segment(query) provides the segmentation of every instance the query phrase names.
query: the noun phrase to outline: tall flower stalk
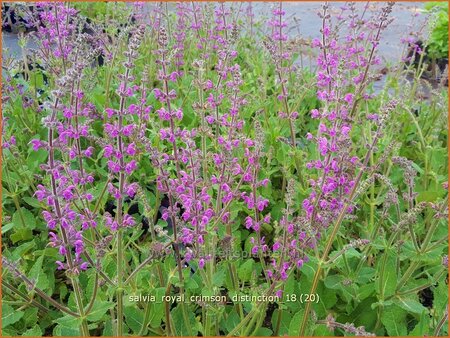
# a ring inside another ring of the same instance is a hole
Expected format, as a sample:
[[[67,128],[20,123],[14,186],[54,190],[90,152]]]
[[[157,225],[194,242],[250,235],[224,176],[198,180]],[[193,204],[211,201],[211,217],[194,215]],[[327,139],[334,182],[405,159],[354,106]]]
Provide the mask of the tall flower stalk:
[[[291,108],[289,101],[289,75],[293,72],[292,56],[286,45],[288,37],[285,31],[287,23],[284,19],[286,13],[282,6],[282,2],[279,2],[279,6],[272,11],[272,19],[267,23],[271,29],[271,35],[268,40],[264,41],[265,47],[269,52],[275,67],[277,79],[281,92],[277,97],[277,101],[281,102],[281,107],[278,113],[279,117],[288,121],[290,136],[290,143],[294,156],[296,169],[302,186],[304,185],[304,179],[301,173],[301,164],[296,153],[297,146],[297,142],[295,122],[299,117],[299,113]]]
[[[337,37],[333,36],[330,16],[328,12],[328,4],[323,5],[323,11],[320,15],[323,23],[321,31],[322,40],[316,40],[312,43],[321,49],[322,53],[318,59],[319,70],[317,75],[318,91],[318,98],[324,102],[324,107],[320,111],[316,109],[311,112],[312,118],[319,118],[321,121],[317,135],[308,134],[307,138],[316,142],[321,159],[309,163],[307,167],[316,169],[323,172],[318,181],[311,181],[311,185],[315,188],[308,198],[303,201],[303,207],[307,217],[316,234],[315,239],[320,239],[321,230],[333,224],[331,232],[327,237],[325,248],[320,256],[316,249],[318,263],[309,294],[315,293],[324,264],[327,260],[333,243],[345,216],[353,212],[356,193],[372,155],[382,134],[383,129],[387,119],[396,106],[396,102],[389,103],[382,109],[375,134],[372,138],[372,143],[367,145],[368,149],[364,158],[360,163],[358,158],[350,153],[352,124],[354,120],[359,101],[363,99],[367,100],[371,96],[363,93],[368,84],[368,76],[370,67],[376,63],[375,51],[379,44],[381,31],[385,28],[390,21],[388,16],[392,9],[393,3],[389,3],[382,10],[377,22],[378,28],[375,35],[367,35],[369,43],[365,44],[366,48],[355,46],[356,41],[364,39],[366,35],[362,33],[355,37],[350,35],[345,40],[351,42],[342,46],[338,44]],[[305,314],[299,329],[300,335],[304,335],[306,331],[311,305],[309,301],[305,308]],[[355,94],[349,91],[352,85],[356,87]],[[354,21],[350,19],[349,24],[350,28],[354,26]],[[341,54],[347,54],[346,58],[340,58]],[[354,171],[359,169],[355,177]],[[357,75],[352,77],[355,71]]]
[[[169,66],[174,61],[170,59],[168,51],[169,40],[165,29],[162,25],[159,30],[158,43],[158,49],[156,52],[157,59],[156,63],[159,65],[158,76],[159,81],[161,81],[163,88],[155,88],[154,92],[156,99],[162,104],[161,108],[156,111],[161,121],[168,121],[169,127],[160,129],[160,136],[162,140],[166,140],[172,145],[173,156],[164,153],[161,159],[155,158],[152,160],[158,165],[160,172],[157,183],[159,191],[167,195],[169,200],[169,206],[162,216],[164,220],[170,219],[173,231],[173,238],[172,245],[175,255],[180,286],[180,294],[184,297],[184,279],[182,261],[180,250],[180,244],[183,240],[179,238],[180,226],[180,222],[178,215],[180,209],[176,202],[175,195],[177,191],[184,190],[182,182],[183,173],[181,169],[181,163],[186,162],[187,157],[183,149],[179,148],[177,141],[189,138],[189,132],[176,127],[175,123],[183,118],[183,112],[181,107],[174,107],[174,101],[177,96],[176,90],[170,88],[169,83],[175,82],[182,74],[178,71],[169,72]],[[163,166],[167,164],[169,160],[174,162],[176,170],[176,180],[170,179],[170,172]],[[189,332],[191,330],[188,320],[185,306],[183,302],[181,306],[184,323]],[[167,292],[170,291],[171,286],[169,285]],[[175,64],[176,68],[180,65]]]
[[[80,138],[87,137],[87,127],[79,121],[82,108],[81,100],[83,96],[80,86],[83,70],[93,57],[85,54],[83,58],[78,59],[78,53],[82,53],[74,39],[75,32],[73,24],[69,24],[67,19],[75,14],[73,10],[62,5],[58,4],[53,6],[44,5],[41,19],[44,23],[43,27],[39,28],[37,34],[43,38],[41,52],[47,53],[48,61],[55,62],[49,73],[54,75],[59,89],[52,91],[53,103],[48,104],[50,113],[43,121],[48,130],[46,142],[38,140],[32,140],[34,151],[44,147],[48,152],[48,162],[43,167],[50,179],[49,188],[39,184],[36,193],[38,200],[45,200],[49,210],[43,211],[43,216],[50,230],[50,246],[58,248],[60,254],[65,259],[61,261],[57,261],[58,269],[65,270],[72,284],[79,316],[81,320],[80,332],[84,336],[89,336],[89,331],[87,324],[81,287],[78,278],[80,272],[87,269],[88,263],[81,260],[84,249],[83,231],[96,225],[95,221],[89,217],[87,208],[78,206],[78,202],[83,203],[84,199],[90,200],[91,196],[85,193],[85,185],[93,182],[93,176],[85,172],[82,165],[82,158],[91,156],[92,148],[81,150]],[[78,166],[78,170],[74,170],[67,164],[57,158],[58,154],[62,156],[68,149],[70,156],[68,163],[73,160]],[[69,97],[69,106],[62,103]],[[64,120],[60,120],[60,112],[63,112]],[[83,221],[80,226],[79,220]]]
[[[133,96],[135,91],[139,89],[132,84],[134,78],[132,74],[134,67],[134,63],[138,55],[138,50],[145,32],[145,26],[142,25],[136,28],[130,39],[127,51],[124,54],[126,58],[123,64],[125,73],[120,76],[120,83],[117,92],[120,99],[118,109],[106,108],[107,116],[114,122],[105,124],[105,132],[108,138],[116,144],[107,144],[104,148],[104,156],[108,158],[108,168],[111,174],[118,176],[118,187],[111,182],[107,185],[110,193],[117,201],[117,207],[114,221],[109,214],[105,214],[105,224],[116,234],[117,252],[116,260],[117,264],[117,289],[116,293],[117,301],[117,336],[123,336],[123,297],[125,277],[124,274],[124,264],[125,260],[124,251],[124,241],[123,236],[125,228],[135,225],[134,219],[129,215],[124,213],[124,202],[125,196],[134,197],[137,191],[137,187],[136,183],[130,183],[128,178],[137,167],[137,162],[133,157],[136,153],[136,145],[132,142],[126,142],[136,131],[137,127],[134,123],[127,123],[126,116],[138,112],[134,105],[127,106],[127,98]]]

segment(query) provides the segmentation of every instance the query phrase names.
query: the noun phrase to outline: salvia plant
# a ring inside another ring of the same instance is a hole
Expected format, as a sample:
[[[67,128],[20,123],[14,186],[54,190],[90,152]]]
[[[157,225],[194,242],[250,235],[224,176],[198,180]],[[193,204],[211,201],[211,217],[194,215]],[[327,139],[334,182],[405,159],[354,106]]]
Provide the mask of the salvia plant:
[[[395,19],[396,4],[316,3],[319,28],[312,39],[293,33],[298,20],[289,15],[289,4],[195,3],[55,3],[3,3],[4,27],[20,21],[19,45],[23,57],[10,57],[4,49],[2,93],[2,314],[3,335],[41,336],[222,336],[447,335],[448,197],[446,69],[439,74],[439,84],[423,78],[430,66],[426,53],[426,18],[414,17],[397,46],[404,52],[397,64],[384,60],[380,51]],[[256,14],[259,7],[267,12],[261,17]]]

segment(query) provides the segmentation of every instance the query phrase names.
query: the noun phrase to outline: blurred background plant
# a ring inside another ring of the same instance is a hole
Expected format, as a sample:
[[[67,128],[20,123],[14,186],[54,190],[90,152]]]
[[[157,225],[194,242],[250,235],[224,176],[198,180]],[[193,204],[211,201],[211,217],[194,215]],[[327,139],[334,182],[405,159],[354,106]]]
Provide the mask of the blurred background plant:
[[[428,51],[430,57],[437,58],[448,58],[448,29],[449,13],[448,2],[427,2],[424,7],[427,12],[431,14],[430,26],[431,32],[429,36],[428,45],[429,50]]]

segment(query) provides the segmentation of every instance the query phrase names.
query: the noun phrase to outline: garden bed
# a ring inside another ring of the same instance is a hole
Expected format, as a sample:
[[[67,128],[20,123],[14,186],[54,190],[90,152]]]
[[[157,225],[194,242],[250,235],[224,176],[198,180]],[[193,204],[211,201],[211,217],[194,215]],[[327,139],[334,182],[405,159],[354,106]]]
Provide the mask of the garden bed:
[[[310,40],[289,28],[303,26],[286,12],[287,4],[180,3],[168,8],[164,4],[84,3],[47,3],[34,6],[32,15],[24,16],[19,58],[3,57],[2,113],[2,178],[3,334],[43,336],[226,336],[447,335],[448,142],[446,68],[435,54],[433,43],[411,29],[397,45],[404,52],[399,62],[381,57],[384,40],[390,33],[395,4],[348,5],[307,4],[315,9],[318,32]],[[266,10],[270,16],[255,16],[256,8]],[[415,19],[425,23],[431,13]]]

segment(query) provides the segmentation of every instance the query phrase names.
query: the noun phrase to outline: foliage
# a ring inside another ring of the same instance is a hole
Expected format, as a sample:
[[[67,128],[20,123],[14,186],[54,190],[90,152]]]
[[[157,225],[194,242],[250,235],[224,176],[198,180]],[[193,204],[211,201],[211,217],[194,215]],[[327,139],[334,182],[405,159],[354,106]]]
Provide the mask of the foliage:
[[[359,9],[351,3],[339,18],[328,4],[320,7],[321,38],[310,41],[287,36],[287,16],[281,4],[274,7],[268,22],[253,17],[252,6],[236,8],[226,3],[123,5],[104,3],[77,3],[74,10],[67,4],[41,4],[39,21],[33,22],[39,54],[24,50],[30,60],[25,64],[7,58],[3,60],[2,181],[3,335],[47,336],[198,335],[314,336],[353,335],[447,335],[447,224],[448,208],[447,113],[448,99],[445,87],[432,88],[420,77],[426,64],[402,64],[388,69],[382,88],[374,81],[383,65],[376,51],[385,30],[389,30],[391,4],[385,5],[367,21],[352,21]],[[306,67],[308,57],[316,67]]]
[[[432,30],[429,38],[428,43],[429,52],[432,57],[439,58],[448,58],[448,32],[449,10],[447,2],[429,2],[425,4],[425,9],[430,12],[433,16],[430,25]]]

